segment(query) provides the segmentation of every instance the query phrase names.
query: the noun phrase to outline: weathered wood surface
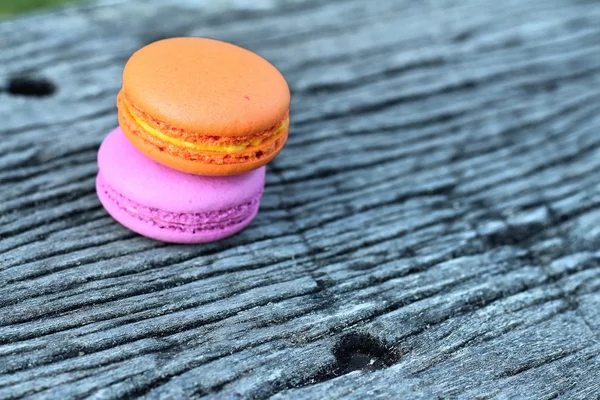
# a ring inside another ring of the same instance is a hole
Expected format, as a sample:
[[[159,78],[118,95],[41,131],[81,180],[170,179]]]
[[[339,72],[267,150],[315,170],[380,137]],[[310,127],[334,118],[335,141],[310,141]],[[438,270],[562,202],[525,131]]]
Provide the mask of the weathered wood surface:
[[[132,398],[299,399],[400,399],[458,398],[597,399],[600,392],[600,4],[597,0],[317,1],[287,3],[262,10],[225,12],[176,5],[172,2],[139,0],[81,8],[0,22],[0,117],[0,399]],[[115,98],[124,61],[137,48],[160,37],[197,34],[232,41],[263,54],[283,71],[293,90],[292,128],[288,145],[268,170],[268,184],[259,216],[246,231],[228,240],[204,246],[174,246],[147,240],[119,227],[101,208],[94,191],[96,149],[105,134],[116,124]],[[48,80],[34,87],[14,76]]]

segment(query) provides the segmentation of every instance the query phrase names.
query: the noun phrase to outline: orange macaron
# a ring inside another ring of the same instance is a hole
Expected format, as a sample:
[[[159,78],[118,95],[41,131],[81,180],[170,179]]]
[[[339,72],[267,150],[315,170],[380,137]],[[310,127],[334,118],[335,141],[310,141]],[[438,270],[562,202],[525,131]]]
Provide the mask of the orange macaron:
[[[211,39],[186,37],[161,40],[148,45],[135,52],[126,64],[123,74],[123,85],[117,99],[119,125],[132,144],[148,157],[172,169],[200,175],[233,175],[259,168],[273,159],[280,151],[287,140],[289,124],[290,91],[284,77],[272,64],[256,54],[235,45]]]

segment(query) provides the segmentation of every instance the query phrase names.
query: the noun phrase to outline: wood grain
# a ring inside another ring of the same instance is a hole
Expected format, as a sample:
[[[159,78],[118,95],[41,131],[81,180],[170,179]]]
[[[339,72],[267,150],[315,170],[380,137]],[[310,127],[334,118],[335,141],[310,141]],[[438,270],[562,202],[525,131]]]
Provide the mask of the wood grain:
[[[225,11],[188,2],[180,4],[155,0],[102,3],[0,22],[0,309],[0,399],[112,399],[141,397],[149,399],[415,399],[448,398],[598,399],[600,390],[600,3],[594,0],[418,1],[320,1],[259,3],[260,8]],[[135,49],[158,38],[181,35],[207,36],[234,42],[262,54],[282,71],[291,85],[293,101],[290,140],[281,155],[269,166],[267,186],[260,213],[249,228],[228,240],[201,246],[174,246],[147,240],[120,227],[102,209],[94,193],[97,147],[116,122],[115,100],[123,64]]]

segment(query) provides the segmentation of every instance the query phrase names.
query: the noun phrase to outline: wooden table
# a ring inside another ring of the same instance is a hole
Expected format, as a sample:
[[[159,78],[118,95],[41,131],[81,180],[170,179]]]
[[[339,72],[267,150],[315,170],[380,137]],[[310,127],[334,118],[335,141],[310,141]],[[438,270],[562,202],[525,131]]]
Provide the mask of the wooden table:
[[[449,0],[238,2],[235,11],[225,11],[215,2],[118,1],[3,21],[0,26],[0,399],[109,399],[141,397],[152,399],[409,399],[456,398],[599,399],[600,390],[600,3],[596,0]],[[251,48],[273,62],[289,80],[293,98],[291,136],[283,153],[269,166],[267,186],[259,216],[247,230],[225,241],[199,246],[169,245],[145,239],[119,226],[102,209],[95,195],[96,154],[100,141],[116,123],[115,99],[124,62],[135,49],[160,38],[183,35],[210,36]]]

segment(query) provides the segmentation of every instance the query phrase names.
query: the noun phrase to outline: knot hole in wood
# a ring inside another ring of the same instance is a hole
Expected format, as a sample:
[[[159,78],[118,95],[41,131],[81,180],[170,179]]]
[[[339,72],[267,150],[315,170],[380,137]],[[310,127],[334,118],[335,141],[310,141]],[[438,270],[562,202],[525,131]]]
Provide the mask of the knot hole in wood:
[[[333,353],[337,362],[337,375],[342,375],[357,370],[361,370],[372,371],[389,367],[397,362],[401,358],[401,353],[398,349],[386,342],[371,335],[366,333],[355,332],[346,334],[339,339],[333,349]]]
[[[12,95],[21,96],[42,97],[51,95],[55,93],[56,87],[53,82],[45,78],[39,77],[18,76],[9,79],[7,85],[7,92]]]

